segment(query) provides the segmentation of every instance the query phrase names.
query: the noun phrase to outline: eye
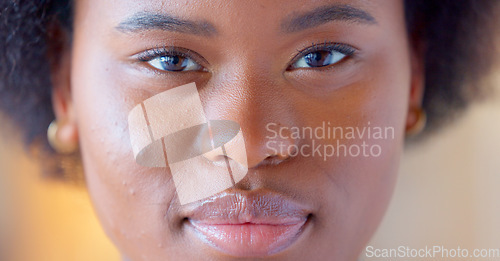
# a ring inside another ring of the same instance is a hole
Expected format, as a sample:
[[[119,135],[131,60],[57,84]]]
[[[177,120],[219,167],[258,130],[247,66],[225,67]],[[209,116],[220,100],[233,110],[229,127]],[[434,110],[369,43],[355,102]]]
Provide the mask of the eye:
[[[326,44],[320,45],[315,45],[299,53],[290,67],[290,69],[307,68],[317,68],[330,66],[335,64],[350,56],[354,53],[354,48],[345,45],[335,44],[330,45]]]
[[[306,68],[323,67],[331,65],[336,63],[343,59],[347,55],[334,51],[317,51],[315,52],[309,53],[305,55],[292,65],[294,69],[295,68]]]
[[[202,66],[195,62],[193,59],[179,55],[164,55],[152,59],[148,61],[151,66],[159,70],[176,72],[181,71],[194,71],[201,70]]]
[[[202,63],[208,64],[204,58],[200,55],[193,51],[188,49],[176,47],[165,47],[161,48],[150,49],[136,55],[135,57],[139,62],[143,62],[147,63],[152,67],[158,70],[166,72],[200,71],[203,71],[205,68],[197,61],[202,61]]]

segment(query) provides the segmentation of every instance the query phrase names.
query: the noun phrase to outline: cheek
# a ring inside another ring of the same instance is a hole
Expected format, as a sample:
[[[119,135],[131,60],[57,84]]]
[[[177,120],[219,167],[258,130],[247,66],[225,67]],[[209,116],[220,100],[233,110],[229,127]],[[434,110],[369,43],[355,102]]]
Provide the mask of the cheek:
[[[404,42],[399,46],[388,46],[386,50],[382,49],[369,59],[370,63],[365,65],[366,70],[360,71],[362,80],[339,89],[327,97],[314,102],[304,100],[298,103],[301,108],[309,108],[307,113],[302,115],[301,120],[305,126],[320,126],[326,121],[333,127],[340,127],[345,132],[352,127],[356,132],[366,130],[362,138],[357,132],[352,139],[344,135],[344,139],[332,139],[324,142],[338,149],[337,140],[349,148],[354,147],[354,155],[363,143],[377,149],[374,154],[351,156],[334,156],[324,161],[322,157],[314,159],[315,162],[308,162],[309,166],[316,166],[316,173],[327,173],[330,179],[325,179],[318,191],[323,191],[323,197],[330,201],[329,206],[322,209],[319,215],[323,216],[321,227],[326,227],[325,231],[337,231],[334,234],[325,232],[325,237],[334,237],[336,241],[346,243],[343,247],[356,246],[361,249],[377,227],[386,209],[394,187],[404,142],[404,125],[407,112],[411,78],[409,62]],[[380,139],[375,134],[379,129],[384,133]],[[389,53],[388,49],[398,50]],[[343,246],[339,246],[340,253]]]
[[[126,251],[129,255],[134,256],[133,249],[140,249],[142,254],[147,253],[153,257],[160,257],[161,246],[171,244],[169,235],[172,228],[166,220],[172,218],[166,214],[173,201],[175,191],[167,168],[144,168],[136,164],[132,152],[128,131],[127,117],[131,108],[149,94],[130,91],[134,81],[119,76],[111,60],[106,58],[106,53],[91,45],[75,44],[74,61],[72,68],[72,79],[73,97],[77,120],[80,139],[82,156],[88,189],[98,215],[107,233],[120,248]],[[147,261],[155,258],[146,258]]]

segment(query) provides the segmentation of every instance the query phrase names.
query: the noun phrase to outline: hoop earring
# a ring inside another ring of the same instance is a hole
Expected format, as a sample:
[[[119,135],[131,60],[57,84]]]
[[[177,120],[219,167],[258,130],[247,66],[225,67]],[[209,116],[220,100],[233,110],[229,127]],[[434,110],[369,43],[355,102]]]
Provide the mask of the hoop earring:
[[[58,139],[57,135],[59,127],[58,124],[57,120],[53,120],[50,124],[47,130],[47,138],[50,145],[57,153],[64,154],[70,154],[74,153],[77,149],[78,148],[78,144],[74,143],[68,143],[62,142]]]
[[[427,123],[427,115],[424,109],[420,108],[416,109],[415,110],[417,116],[417,119],[414,125],[408,129],[406,131],[406,137],[414,137],[421,133],[425,128]]]

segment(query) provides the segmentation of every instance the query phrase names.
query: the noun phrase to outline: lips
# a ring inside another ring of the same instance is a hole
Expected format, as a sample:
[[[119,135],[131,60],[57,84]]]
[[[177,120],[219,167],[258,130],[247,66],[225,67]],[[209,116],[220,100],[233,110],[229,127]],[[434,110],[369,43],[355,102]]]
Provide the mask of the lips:
[[[207,244],[229,255],[243,257],[269,256],[285,249],[290,246],[299,238],[307,223],[310,212],[302,205],[282,195],[266,191],[248,192],[236,192],[232,191],[219,194],[206,200],[190,206],[190,211],[188,211],[186,224],[193,235]]]

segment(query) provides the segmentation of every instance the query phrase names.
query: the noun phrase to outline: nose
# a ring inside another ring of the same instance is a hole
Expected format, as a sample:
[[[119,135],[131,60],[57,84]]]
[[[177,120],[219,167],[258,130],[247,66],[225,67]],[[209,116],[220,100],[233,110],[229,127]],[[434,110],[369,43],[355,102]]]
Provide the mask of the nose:
[[[208,119],[230,120],[239,124],[244,138],[248,168],[250,169],[269,164],[276,165],[288,159],[293,152],[295,141],[288,135],[278,135],[270,130],[269,126],[293,126],[294,120],[294,115],[290,101],[285,92],[286,85],[278,80],[272,80],[270,73],[256,70],[248,67],[240,67],[212,80],[201,94],[206,114]],[[210,159],[220,161],[226,155],[212,155]]]

